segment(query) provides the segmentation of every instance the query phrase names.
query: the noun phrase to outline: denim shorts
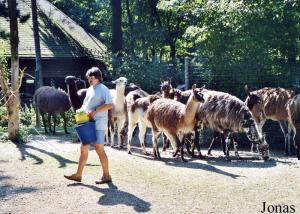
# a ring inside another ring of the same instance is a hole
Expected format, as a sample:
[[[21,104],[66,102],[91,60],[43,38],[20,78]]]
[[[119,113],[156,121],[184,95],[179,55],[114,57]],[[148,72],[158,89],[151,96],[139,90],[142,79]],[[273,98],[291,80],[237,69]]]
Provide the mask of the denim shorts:
[[[104,144],[105,136],[105,130],[96,130],[97,141],[93,143],[90,144]]]

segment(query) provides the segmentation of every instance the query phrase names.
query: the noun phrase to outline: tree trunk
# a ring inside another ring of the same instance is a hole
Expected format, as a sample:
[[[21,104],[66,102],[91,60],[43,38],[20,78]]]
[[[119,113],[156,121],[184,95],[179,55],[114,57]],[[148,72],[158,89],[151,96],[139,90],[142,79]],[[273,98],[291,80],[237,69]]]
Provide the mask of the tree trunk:
[[[112,18],[112,44],[111,42],[112,48],[112,59],[113,73],[115,76],[118,72],[119,74],[119,69],[121,60],[120,59],[122,48],[123,43],[122,38],[121,19],[122,12],[121,5],[121,0],[111,0]]]
[[[38,20],[37,13],[37,9],[36,0],[31,0],[32,12],[33,31],[34,35],[35,49],[36,61],[35,59],[36,64],[35,75],[35,89],[36,91],[39,87],[43,86],[42,74],[41,55],[40,44],[39,33]],[[36,108],[36,124],[37,128],[40,128],[40,124],[39,113],[38,108]]]
[[[132,15],[130,9],[130,7],[129,0],[126,0],[126,10],[128,18],[129,29],[130,29],[129,35],[130,45],[129,50],[131,55],[134,55],[134,37],[133,39],[134,31],[133,22]]]
[[[11,82],[12,94],[10,94],[7,104],[8,116],[8,136],[10,140],[14,141],[18,141],[19,124],[20,120],[19,115],[20,104],[19,87],[19,68],[18,49],[18,45],[19,41],[18,36],[18,23],[17,19],[16,0],[8,0],[8,4],[10,23],[10,35],[11,57]]]
[[[176,40],[175,42],[171,42],[169,43],[170,47],[170,55],[171,61],[175,69],[176,65]]]
[[[117,53],[121,51],[122,49],[123,42],[122,39],[121,18],[122,13],[121,4],[121,0],[111,0],[112,16],[112,51],[113,53]]]

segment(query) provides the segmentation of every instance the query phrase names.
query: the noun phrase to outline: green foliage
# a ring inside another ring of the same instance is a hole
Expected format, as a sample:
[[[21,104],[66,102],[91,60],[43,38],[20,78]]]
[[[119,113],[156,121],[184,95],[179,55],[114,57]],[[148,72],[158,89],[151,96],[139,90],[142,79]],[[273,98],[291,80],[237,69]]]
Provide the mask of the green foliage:
[[[20,114],[20,123],[25,127],[35,127],[36,125],[36,114],[34,109],[31,105],[29,106],[25,105],[25,107],[21,109]]]
[[[8,66],[7,57],[5,56],[6,54],[6,48],[5,50],[4,45],[2,41],[0,44],[0,74],[3,78],[5,82],[6,81],[7,82],[9,77]],[[0,95],[0,99],[1,101],[1,97]]]
[[[167,67],[165,64],[155,63],[146,63],[143,59],[139,58],[124,57],[123,60],[124,60],[121,66],[121,68],[122,72],[126,74],[126,76],[130,82],[133,82],[141,86],[143,86],[143,89],[149,92],[158,91],[159,91],[160,79],[162,75],[163,70]]]
[[[182,59],[186,56],[190,56],[192,60],[193,82],[200,84],[205,83],[215,89],[232,93],[238,96],[243,96],[243,85],[247,83],[256,87],[277,86],[292,88],[299,76],[300,67],[299,63],[300,37],[300,4],[298,0],[275,1],[233,1],[223,0],[217,1],[209,0],[205,1],[199,0],[184,1],[178,0],[163,0],[143,1],[127,0],[122,2],[123,57],[120,71],[128,76],[131,81],[138,83],[150,91],[157,90],[157,80],[165,76],[174,77],[176,83],[182,83],[183,73]],[[82,0],[77,1],[53,0],[51,1],[82,26],[103,41],[111,48],[111,12],[110,1],[104,1],[94,0],[90,1]],[[168,68],[174,71],[167,73]]]
[[[75,119],[75,113],[74,111],[70,109],[71,110],[68,110],[65,114],[67,123],[67,127],[72,127],[76,124]],[[63,127],[64,122],[62,118],[59,115],[58,118],[58,122],[57,126]]]
[[[0,106],[0,127],[5,128],[3,127],[7,127],[8,123],[7,110],[5,106]]]

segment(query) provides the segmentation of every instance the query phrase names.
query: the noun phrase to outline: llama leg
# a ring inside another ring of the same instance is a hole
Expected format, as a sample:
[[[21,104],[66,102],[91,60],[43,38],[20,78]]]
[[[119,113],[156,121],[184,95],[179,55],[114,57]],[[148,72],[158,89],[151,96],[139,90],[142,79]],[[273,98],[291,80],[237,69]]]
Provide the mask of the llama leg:
[[[155,131],[153,127],[152,131],[152,135],[153,147],[153,154],[155,159],[161,159],[158,148],[158,141],[157,141],[159,133],[156,129]]]
[[[216,139],[218,139],[218,133],[214,132],[213,134],[213,138],[208,149],[207,155],[211,155],[211,153],[212,147]]]
[[[147,155],[148,155],[148,154],[145,148],[145,137],[147,129],[147,126],[143,123],[140,122],[139,125],[139,138],[142,149],[144,154]]]
[[[181,145],[180,150],[181,154],[181,158],[182,162],[186,162],[186,160],[184,158],[184,152],[183,147],[184,149],[183,143],[185,136],[182,136],[180,140],[177,136],[174,136],[176,140],[178,146],[179,143]]]
[[[51,126],[51,116],[52,116],[49,112],[48,115],[48,122],[49,132],[52,133],[53,133]]]
[[[232,137],[232,133],[231,135],[233,142],[234,147],[235,155],[239,160],[240,158],[240,157],[238,153],[238,148],[237,150],[238,145],[237,141],[233,135]]]
[[[198,158],[203,159],[204,157],[206,157],[201,154],[201,150],[199,141],[200,137],[200,131],[197,126],[194,130],[194,142],[192,150],[193,155],[194,153],[194,148],[197,147],[198,154]]]
[[[221,145],[224,155],[226,155],[226,144],[224,134],[220,134],[219,138],[220,140]]]
[[[291,124],[289,122],[287,123],[288,131],[288,139],[289,145],[290,149],[289,147],[290,154],[295,155],[296,150],[296,146],[295,148],[294,144],[292,140],[293,135],[294,137],[294,131]]]
[[[129,122],[128,127],[128,135],[127,144],[127,148],[128,154],[131,154],[131,146],[133,134],[133,132],[136,126],[136,124],[132,124],[132,122]]]
[[[107,126],[105,130],[105,141],[104,145],[107,146],[105,145],[109,145],[109,141],[108,136],[109,138],[109,132],[108,134],[109,130],[109,126]]]
[[[296,153],[298,160],[300,160],[300,129],[298,128],[295,132],[294,130],[295,135],[294,133],[295,137],[294,138],[295,143]]]
[[[176,148],[175,146],[176,149],[173,155],[173,157],[177,157],[176,156],[178,153],[180,148],[181,150],[181,147],[184,147],[180,144],[182,143],[178,138],[175,133],[173,136],[172,134],[172,139],[174,139],[175,144],[176,142]]]
[[[285,139],[285,154],[288,155],[290,154],[290,144],[289,140],[290,140],[288,129],[286,121],[279,121],[279,124],[282,131],[284,135]]]
[[[192,138],[192,134],[191,133],[186,135],[185,136],[183,139],[184,144],[186,147],[188,153],[191,157],[195,157],[195,156],[191,150],[192,144],[193,144],[192,140],[193,142]]]
[[[45,114],[41,112],[40,113],[42,117],[44,128],[45,129],[45,133],[48,134],[47,128],[46,125]]]
[[[166,151],[167,148],[169,148],[170,143],[168,139],[165,135],[166,134],[162,133],[163,139],[163,151]]]
[[[65,134],[70,134],[67,130],[67,123],[65,113],[61,113],[61,117],[63,118],[64,124],[64,128]]]
[[[117,121],[117,126],[116,130],[117,132],[118,146],[119,149],[123,148],[123,143],[121,137],[121,129],[123,124],[121,120],[119,118]]]
[[[53,135],[55,135],[56,124],[57,120],[56,121],[56,116],[57,115],[53,114],[53,125],[54,123],[53,128]]]
[[[114,147],[114,143],[115,129],[115,124],[116,123],[112,122],[110,124],[110,131],[111,143],[111,147]]]
[[[224,136],[226,144],[226,160],[229,161],[230,161],[229,154],[230,143],[231,143],[230,139],[228,135],[228,133],[224,133]]]
[[[258,151],[257,146],[256,144],[252,143],[251,146],[251,152],[254,153]]]

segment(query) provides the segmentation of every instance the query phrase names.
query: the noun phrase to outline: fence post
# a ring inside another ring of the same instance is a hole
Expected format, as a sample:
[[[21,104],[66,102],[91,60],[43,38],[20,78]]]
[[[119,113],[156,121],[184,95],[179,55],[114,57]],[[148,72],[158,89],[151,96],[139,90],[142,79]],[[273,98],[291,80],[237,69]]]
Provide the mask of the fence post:
[[[189,88],[189,57],[185,57],[184,64],[185,81],[186,90],[190,89]]]

